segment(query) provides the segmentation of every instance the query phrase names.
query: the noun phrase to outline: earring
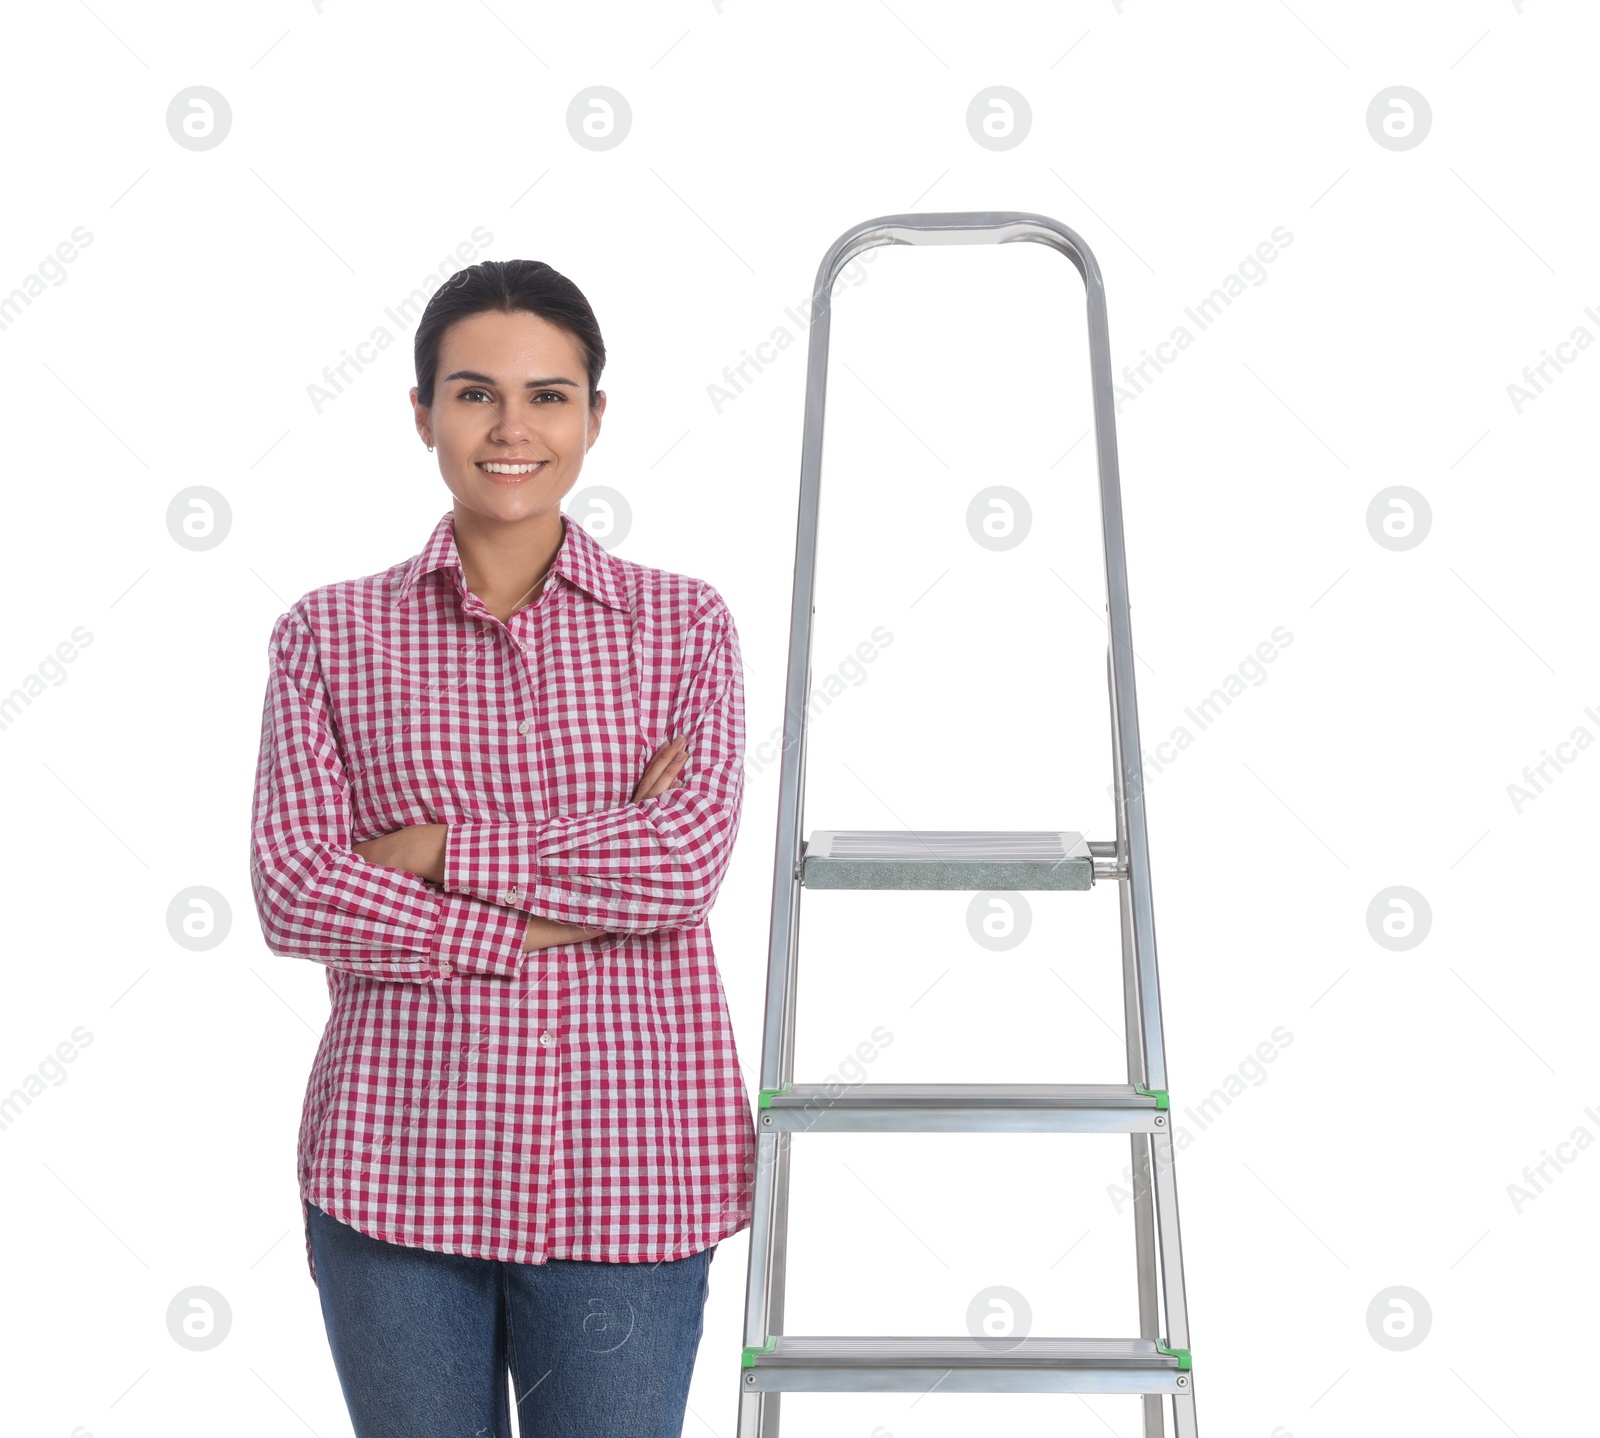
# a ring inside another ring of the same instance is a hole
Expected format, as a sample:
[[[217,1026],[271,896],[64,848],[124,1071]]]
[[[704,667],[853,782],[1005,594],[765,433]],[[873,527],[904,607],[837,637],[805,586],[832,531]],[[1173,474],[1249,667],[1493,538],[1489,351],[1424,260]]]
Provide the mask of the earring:
[[[428,452],[432,453],[434,450],[434,446],[430,444],[427,447]]]

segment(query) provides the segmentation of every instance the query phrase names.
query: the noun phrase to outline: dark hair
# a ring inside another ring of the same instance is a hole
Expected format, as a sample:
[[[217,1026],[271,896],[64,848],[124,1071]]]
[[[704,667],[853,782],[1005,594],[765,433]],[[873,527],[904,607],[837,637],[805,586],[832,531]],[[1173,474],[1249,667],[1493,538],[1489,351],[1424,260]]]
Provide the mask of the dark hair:
[[[591,409],[598,403],[598,385],[607,352],[592,308],[576,285],[545,262],[516,259],[483,261],[454,273],[431,297],[420,320],[413,345],[419,404],[432,407],[442,337],[451,323],[476,313],[493,310],[509,313],[521,310],[536,314],[569,334],[579,344],[586,364]]]

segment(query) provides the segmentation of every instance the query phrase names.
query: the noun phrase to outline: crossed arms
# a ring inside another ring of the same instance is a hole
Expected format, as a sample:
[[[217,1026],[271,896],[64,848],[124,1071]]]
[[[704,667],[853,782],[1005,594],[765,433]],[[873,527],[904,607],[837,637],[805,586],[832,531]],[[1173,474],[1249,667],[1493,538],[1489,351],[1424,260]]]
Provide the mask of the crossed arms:
[[[657,750],[628,803],[584,814],[411,826],[351,846],[351,789],[338,751],[314,634],[294,608],[275,624],[252,814],[251,881],[263,933],[271,952],[375,978],[418,982],[455,973],[514,976],[530,950],[609,932],[636,934],[699,924],[714,902],[737,834],[743,783],[743,689],[737,632],[722,599],[709,586],[686,638],[681,682],[669,718],[673,739]]]

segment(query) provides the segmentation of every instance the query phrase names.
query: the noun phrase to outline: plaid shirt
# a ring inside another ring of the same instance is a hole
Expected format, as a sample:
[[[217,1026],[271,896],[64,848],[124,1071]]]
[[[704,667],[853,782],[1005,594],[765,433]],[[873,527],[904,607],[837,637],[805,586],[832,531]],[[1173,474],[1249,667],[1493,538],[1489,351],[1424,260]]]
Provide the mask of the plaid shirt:
[[[556,1258],[638,1263],[690,1256],[749,1225],[756,1137],[707,921],[738,831],[743,785],[743,687],[738,635],[721,595],[707,582],[614,557],[571,519],[541,597],[502,624],[467,588],[447,511],[419,555],[384,572],[311,590],[275,622],[253,807],[251,873],[257,911],[270,952],[324,965],[332,1008],[310,1074],[297,1145],[300,1198],[371,1237],[428,1250],[533,1264]],[[448,825],[443,883],[367,862],[351,846],[410,824]],[[639,804],[630,798],[656,748],[679,733],[688,735],[682,785]],[[603,936],[522,953],[523,930],[532,914],[608,931]]]

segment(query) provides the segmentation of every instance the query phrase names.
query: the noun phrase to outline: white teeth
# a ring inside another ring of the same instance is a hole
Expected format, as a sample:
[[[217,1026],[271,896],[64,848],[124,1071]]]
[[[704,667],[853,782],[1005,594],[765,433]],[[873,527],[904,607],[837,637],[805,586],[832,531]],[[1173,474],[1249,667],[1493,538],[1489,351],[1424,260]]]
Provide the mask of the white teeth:
[[[482,463],[480,467],[491,473],[510,474],[523,474],[532,473],[544,463],[516,465],[495,463]]]

